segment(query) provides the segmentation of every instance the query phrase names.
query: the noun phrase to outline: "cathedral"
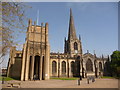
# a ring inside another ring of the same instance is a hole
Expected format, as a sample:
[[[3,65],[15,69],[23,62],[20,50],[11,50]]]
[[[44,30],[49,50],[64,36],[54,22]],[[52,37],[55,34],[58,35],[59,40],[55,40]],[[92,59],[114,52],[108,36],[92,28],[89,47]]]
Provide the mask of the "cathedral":
[[[48,33],[49,28],[49,24],[45,22],[45,26],[42,22],[41,25],[36,25],[36,22],[33,23],[31,19],[29,19],[27,31],[26,36],[25,43],[23,46],[23,47],[22,51],[20,51],[16,50],[16,47],[11,47],[9,60],[7,70],[7,76],[19,79],[22,81],[31,80],[47,80],[51,78],[49,77],[80,77],[85,78],[90,75],[97,77],[102,76],[105,70],[104,71],[105,64],[109,59],[110,58],[105,58],[102,56],[101,58],[97,57],[95,53],[93,54],[95,55],[91,54],[88,50],[87,53],[83,54],[82,49],[82,43],[80,35],[79,38],[76,36],[76,32],[74,24],[74,20],[73,18],[72,11],[70,8],[70,15],[68,32],[68,36],[67,40],[65,37],[64,42],[64,53],[58,53],[60,52],[54,53],[50,52],[50,47]]]

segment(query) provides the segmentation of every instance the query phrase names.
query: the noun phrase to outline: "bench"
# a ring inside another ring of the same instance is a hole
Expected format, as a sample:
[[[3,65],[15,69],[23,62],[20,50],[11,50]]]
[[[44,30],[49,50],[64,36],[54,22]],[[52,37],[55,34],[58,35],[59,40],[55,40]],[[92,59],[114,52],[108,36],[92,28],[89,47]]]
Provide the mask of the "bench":
[[[20,88],[20,83],[15,82],[13,83],[8,83],[8,87],[13,87]]]

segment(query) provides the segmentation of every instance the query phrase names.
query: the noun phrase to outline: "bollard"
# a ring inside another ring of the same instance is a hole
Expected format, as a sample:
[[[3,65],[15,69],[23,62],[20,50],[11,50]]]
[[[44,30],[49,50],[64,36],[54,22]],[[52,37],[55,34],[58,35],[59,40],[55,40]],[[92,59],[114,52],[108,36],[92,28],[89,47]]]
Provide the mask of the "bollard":
[[[87,82],[89,85],[89,78],[87,78]]]
[[[80,79],[78,79],[78,85],[80,85]]]
[[[92,78],[92,82],[94,82],[93,76]]]

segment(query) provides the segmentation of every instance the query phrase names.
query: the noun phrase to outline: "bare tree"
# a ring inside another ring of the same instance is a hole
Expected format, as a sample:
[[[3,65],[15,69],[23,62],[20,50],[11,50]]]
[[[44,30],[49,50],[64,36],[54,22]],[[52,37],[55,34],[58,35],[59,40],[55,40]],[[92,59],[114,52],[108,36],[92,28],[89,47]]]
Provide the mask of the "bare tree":
[[[1,38],[0,41],[1,39],[0,46],[0,51],[1,49],[0,54],[0,61],[1,59],[0,63],[2,63],[3,60],[1,58],[6,55],[11,46],[16,44],[14,41],[15,36],[15,32],[19,32],[24,29],[26,28],[24,24],[24,20],[28,18],[25,17],[25,10],[29,7],[27,6],[23,3],[19,2],[2,2],[0,5],[0,11],[2,11],[2,14],[0,14],[0,18],[2,21],[2,23],[0,25],[0,34]]]

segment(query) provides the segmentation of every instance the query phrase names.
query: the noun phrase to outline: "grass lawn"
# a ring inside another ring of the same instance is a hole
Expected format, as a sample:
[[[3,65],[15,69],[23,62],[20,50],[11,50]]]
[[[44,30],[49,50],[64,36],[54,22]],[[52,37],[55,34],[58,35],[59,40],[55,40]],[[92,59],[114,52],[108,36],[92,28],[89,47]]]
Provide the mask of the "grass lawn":
[[[114,79],[116,77],[104,76],[101,78],[105,78],[108,79],[106,78],[110,79]]]
[[[13,80],[15,79],[8,77],[4,77],[4,81],[8,81]],[[0,80],[1,82],[3,77],[1,76],[0,76]]]
[[[51,77],[50,79],[63,80],[76,80],[80,78],[69,77],[71,78],[63,77],[59,77],[61,78],[55,77]]]

